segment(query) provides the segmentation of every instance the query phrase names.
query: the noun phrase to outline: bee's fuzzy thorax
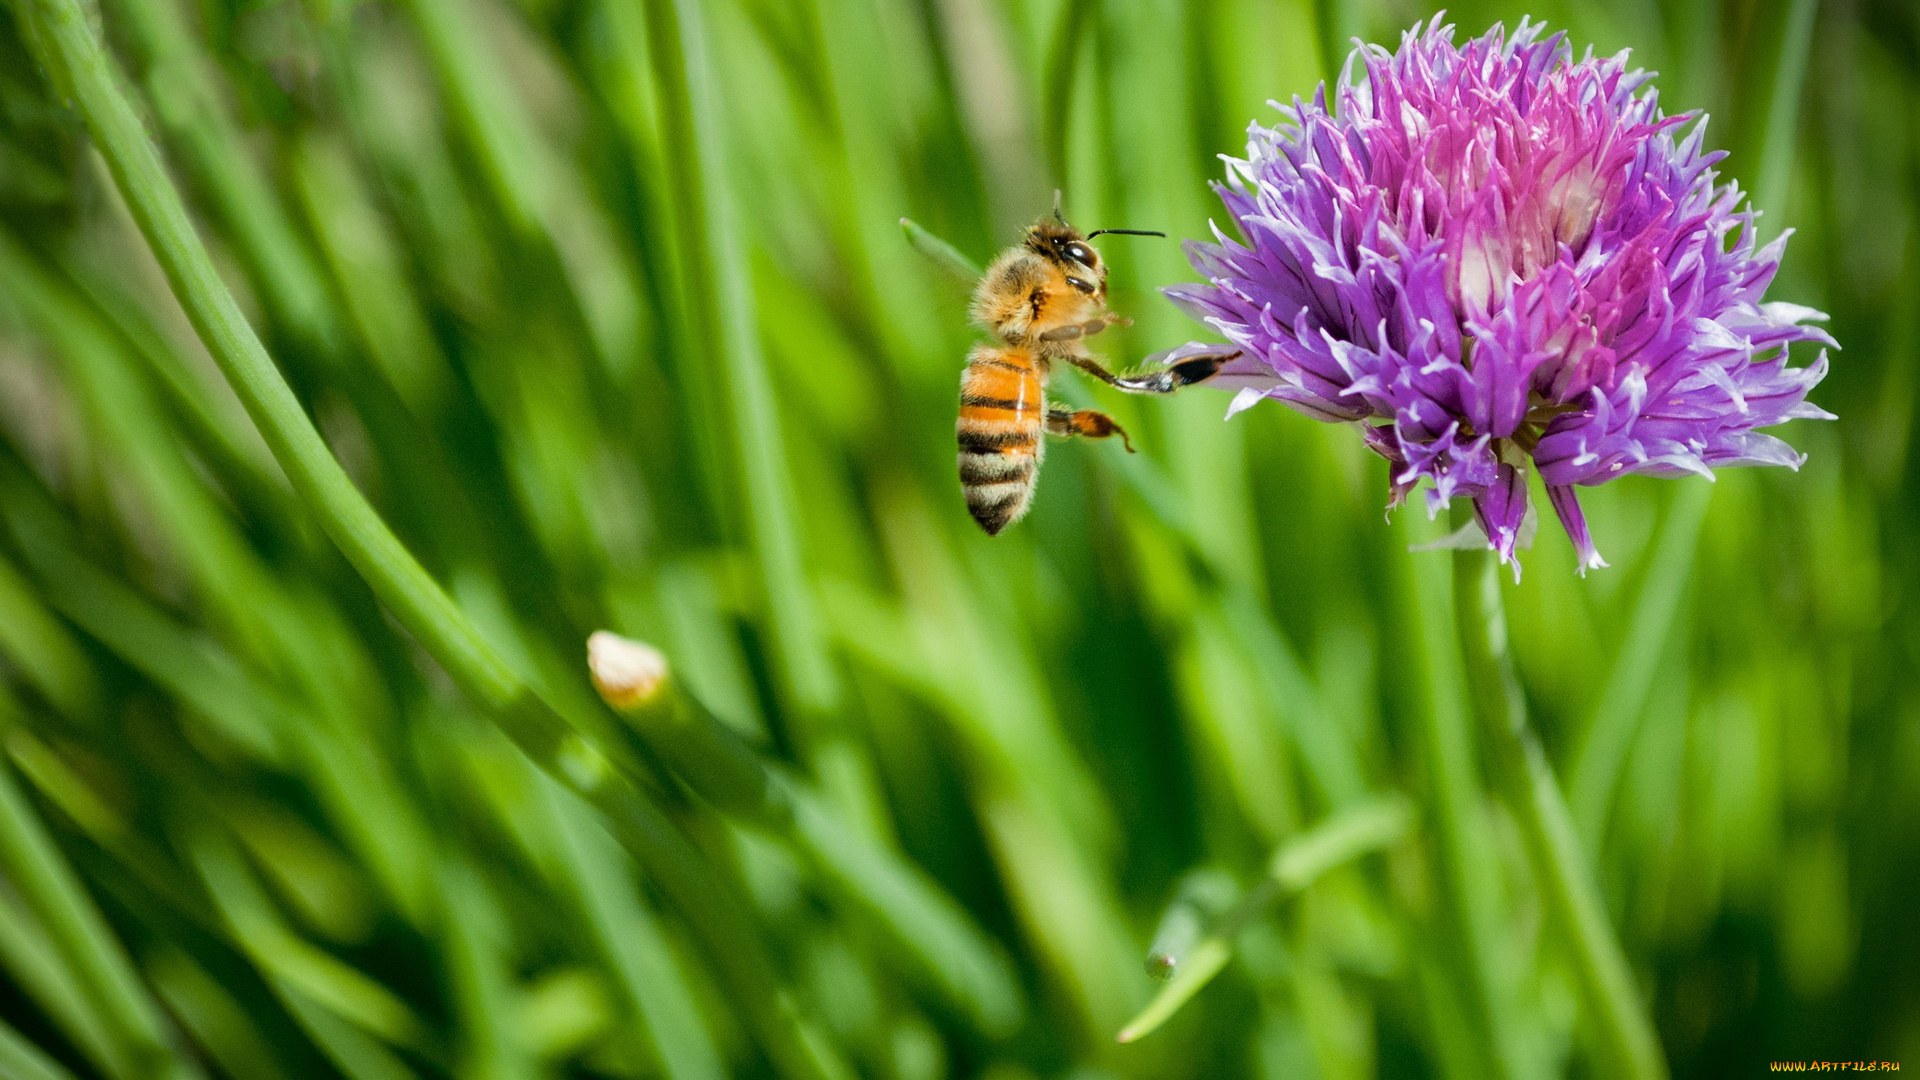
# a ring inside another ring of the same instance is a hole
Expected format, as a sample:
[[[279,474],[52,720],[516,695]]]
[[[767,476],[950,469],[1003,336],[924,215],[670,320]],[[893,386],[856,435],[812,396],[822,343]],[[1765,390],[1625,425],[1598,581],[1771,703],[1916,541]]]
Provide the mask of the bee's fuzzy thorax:
[[[1049,272],[1044,263],[1023,248],[1012,248],[1000,255],[988,268],[975,290],[970,307],[970,315],[974,322],[1012,344],[1025,340],[1034,316],[1034,293],[1046,288]]]

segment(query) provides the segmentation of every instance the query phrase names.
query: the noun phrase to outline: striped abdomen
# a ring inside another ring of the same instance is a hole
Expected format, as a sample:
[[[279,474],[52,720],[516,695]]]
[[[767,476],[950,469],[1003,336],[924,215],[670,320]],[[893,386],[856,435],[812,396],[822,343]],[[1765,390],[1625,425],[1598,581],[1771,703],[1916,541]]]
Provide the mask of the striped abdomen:
[[[1022,348],[976,346],[961,380],[960,415],[957,423],[959,475],[971,515],[992,536],[1023,515],[1031,500],[1043,447],[1045,362]]]

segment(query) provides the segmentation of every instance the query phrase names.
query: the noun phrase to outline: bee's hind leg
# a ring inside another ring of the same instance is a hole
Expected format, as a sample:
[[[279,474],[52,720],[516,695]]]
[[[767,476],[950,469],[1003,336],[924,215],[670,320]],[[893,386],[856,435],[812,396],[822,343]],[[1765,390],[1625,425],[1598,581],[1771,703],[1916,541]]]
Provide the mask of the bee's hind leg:
[[[1045,419],[1045,429],[1048,434],[1064,437],[1106,438],[1118,434],[1127,452],[1134,452],[1127,432],[1109,415],[1093,410],[1049,409]]]

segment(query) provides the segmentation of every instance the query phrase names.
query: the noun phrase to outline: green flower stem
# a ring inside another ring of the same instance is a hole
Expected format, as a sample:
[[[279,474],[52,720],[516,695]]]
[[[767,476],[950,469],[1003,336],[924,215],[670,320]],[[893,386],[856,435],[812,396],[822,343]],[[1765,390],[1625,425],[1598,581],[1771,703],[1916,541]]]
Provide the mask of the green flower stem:
[[[1627,960],[1607,918],[1564,799],[1541,744],[1528,722],[1525,703],[1508,645],[1496,563],[1488,551],[1467,551],[1454,553],[1458,631],[1471,694],[1500,788],[1519,828],[1552,917],[1562,926],[1592,1028],[1601,1073],[1635,1080],[1664,1080],[1668,1072],[1654,1030],[1639,998]]]
[[[0,869],[44,927],[53,948],[98,1017],[110,1058],[106,1064],[111,1075],[129,1080],[186,1080],[205,1075],[174,1047],[164,1019],[109,926],[59,852],[16,783],[11,768],[0,761]]]
[[[1148,1005],[1116,1037],[1120,1043],[1134,1042],[1157,1029],[1221,971],[1231,956],[1234,940],[1276,901],[1299,894],[1326,872],[1371,852],[1385,848],[1405,834],[1414,819],[1410,806],[1396,796],[1384,796],[1346,808],[1282,845],[1269,860],[1264,877],[1231,908],[1216,919],[1206,936],[1180,955],[1162,958],[1172,969],[1172,976]]]
[[[187,315],[293,485],[383,604],[527,755],[606,814],[616,835],[686,913],[768,1054],[786,1077],[829,1077],[808,1047],[790,1006],[779,994],[770,957],[748,914],[681,831],[583,739],[510,667],[389,530],[334,459],[219,276],[144,128],[126,96],[78,0],[14,0],[58,85],[72,94],[119,188]]]
[[[1410,557],[1415,613],[1414,630],[1424,662],[1427,700],[1423,713],[1426,764],[1443,897],[1441,918],[1453,924],[1439,950],[1455,981],[1469,990],[1456,1005],[1468,1034],[1476,1073],[1510,1079],[1526,1073],[1499,959],[1499,902],[1495,889],[1499,874],[1477,773],[1465,675],[1454,622],[1451,563],[1427,553]]]
[[[615,708],[632,732],[657,753],[664,764],[694,791],[723,814],[754,826],[775,831],[791,831],[792,815],[789,800],[757,753],[741,738],[669,677],[650,701],[632,708]]]

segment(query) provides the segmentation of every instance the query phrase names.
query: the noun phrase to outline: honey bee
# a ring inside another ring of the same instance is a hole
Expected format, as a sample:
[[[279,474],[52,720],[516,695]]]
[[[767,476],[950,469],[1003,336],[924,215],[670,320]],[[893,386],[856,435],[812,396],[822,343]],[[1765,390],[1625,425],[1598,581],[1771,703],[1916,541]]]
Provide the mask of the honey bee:
[[[1134,451],[1125,429],[1103,412],[1049,407],[1044,393],[1054,362],[1066,362],[1117,388],[1131,393],[1165,394],[1212,377],[1237,351],[1191,355],[1164,368],[1130,376],[1115,375],[1087,351],[1086,339],[1112,325],[1128,325],[1131,320],[1107,310],[1107,267],[1089,241],[1103,234],[1165,236],[1145,230],[1101,229],[1083,236],[1061,216],[1057,192],[1054,211],[1027,229],[1023,241],[996,256],[975,288],[969,314],[999,340],[973,348],[962,377],[957,427],[959,475],[971,515],[990,536],[1022,517],[1030,505],[1044,448],[1043,436],[1103,438],[1118,435],[1129,452]]]

